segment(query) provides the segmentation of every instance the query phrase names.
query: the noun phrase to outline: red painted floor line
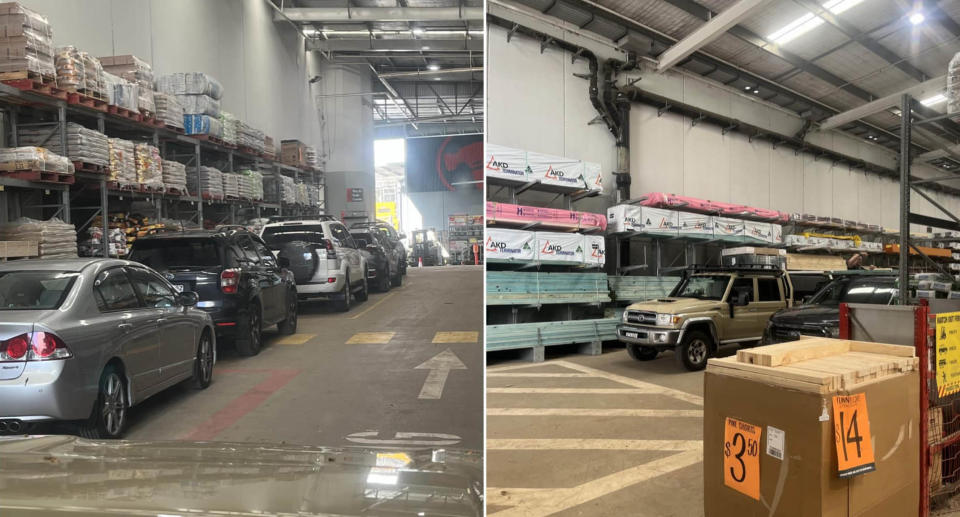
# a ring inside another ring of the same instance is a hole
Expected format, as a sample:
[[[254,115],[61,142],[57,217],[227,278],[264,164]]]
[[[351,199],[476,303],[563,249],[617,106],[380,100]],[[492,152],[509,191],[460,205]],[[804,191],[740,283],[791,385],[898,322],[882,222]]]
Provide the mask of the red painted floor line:
[[[287,384],[301,372],[301,370],[285,369],[277,369],[275,370],[259,370],[270,373],[269,377],[233,400],[225,407],[185,435],[180,439],[187,440],[200,441],[211,440],[231,426],[248,413],[255,409],[274,393]],[[236,370],[236,372],[244,371],[248,373],[252,370]]]

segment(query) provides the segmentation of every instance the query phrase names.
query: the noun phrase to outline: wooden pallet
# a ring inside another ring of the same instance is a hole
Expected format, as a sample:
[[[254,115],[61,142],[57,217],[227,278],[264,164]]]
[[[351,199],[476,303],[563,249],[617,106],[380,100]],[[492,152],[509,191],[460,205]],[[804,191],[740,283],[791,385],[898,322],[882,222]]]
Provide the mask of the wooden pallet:
[[[136,192],[138,187],[133,185],[122,185],[115,181],[107,181],[106,184],[109,190],[123,191]]]
[[[107,174],[107,169],[105,166],[87,163],[79,161],[72,161],[76,172],[88,173],[95,174]]]
[[[185,133],[185,129],[180,127],[173,126],[166,124],[162,124],[161,122],[162,126],[163,127],[170,131],[180,134],[184,134]]]
[[[67,92],[67,104],[83,106],[98,111],[106,113],[108,110],[108,105],[106,101],[77,92]]]
[[[130,110],[119,106],[113,105],[108,105],[108,113],[109,113],[118,117],[127,119],[132,120],[138,122],[143,122],[143,116],[137,111]]]
[[[138,187],[138,192],[142,193],[163,194],[165,190],[163,186],[150,185],[141,183]]]
[[[164,193],[167,195],[182,196],[187,194],[187,192],[178,188],[174,187],[166,187]]]
[[[214,201],[219,201],[223,199],[222,197],[214,197],[208,193],[204,193],[202,194],[202,198],[203,200]]]
[[[76,179],[74,175],[47,171],[25,170],[15,170],[11,171],[0,171],[0,176],[34,182],[64,184],[73,184]]]
[[[65,90],[57,87],[55,80],[51,77],[38,74],[31,72],[24,71],[22,72],[12,72],[0,73],[0,82],[21,90],[66,101],[69,93]]]

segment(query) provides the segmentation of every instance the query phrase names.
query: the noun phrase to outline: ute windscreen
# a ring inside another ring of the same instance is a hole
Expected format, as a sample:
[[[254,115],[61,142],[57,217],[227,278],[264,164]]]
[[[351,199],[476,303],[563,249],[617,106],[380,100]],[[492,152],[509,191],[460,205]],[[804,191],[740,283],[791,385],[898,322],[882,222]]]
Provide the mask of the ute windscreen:
[[[262,237],[265,242],[271,249],[278,250],[286,243],[299,241],[322,245],[324,237],[323,229],[322,225],[297,225],[295,226],[282,226],[265,228]]]
[[[222,264],[216,242],[211,238],[185,238],[165,239],[143,239],[135,241],[129,259],[143,264],[158,271],[164,271],[172,269],[201,269],[209,267],[216,267]]]
[[[50,310],[59,308],[77,277],[77,273],[71,273],[52,271],[13,271],[0,273],[0,310]]]

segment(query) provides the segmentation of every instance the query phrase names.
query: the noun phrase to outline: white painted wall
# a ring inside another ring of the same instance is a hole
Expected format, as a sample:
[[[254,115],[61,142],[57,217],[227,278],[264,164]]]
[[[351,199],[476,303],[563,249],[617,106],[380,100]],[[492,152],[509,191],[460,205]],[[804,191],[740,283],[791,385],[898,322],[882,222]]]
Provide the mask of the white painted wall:
[[[133,54],[151,63],[156,75],[185,71],[203,71],[215,77],[224,85],[223,108],[250,124],[263,130],[276,140],[295,138],[321,149],[320,123],[307,81],[318,71],[317,56],[306,56],[302,39],[288,23],[273,22],[273,11],[264,0],[22,0],[23,4],[47,16],[53,28],[55,45],[73,45],[96,56]]]
[[[749,142],[747,137],[733,132],[723,135],[718,127],[706,124],[692,125],[690,119],[668,113],[658,117],[656,108],[634,102],[630,118],[631,194],[635,197],[647,192],[661,191],[785,211],[851,219],[895,228],[899,226],[898,201],[899,187],[896,181],[822,160],[784,148],[774,149],[770,142]],[[611,172],[616,164],[614,140],[603,124],[586,125],[597,115],[588,99],[588,82],[572,75],[587,72],[587,62],[581,58],[571,65],[570,53],[549,47],[541,55],[539,42],[517,34],[507,43],[505,28],[488,25],[487,142],[602,163],[608,195],[612,193],[613,183]],[[803,121],[788,112],[750,99],[712,83],[679,74],[658,75],[640,71],[643,77],[638,87],[756,125],[791,134],[799,130]],[[810,134],[809,141],[891,169],[896,163],[896,153],[838,132]],[[914,212],[945,218],[943,214],[914,192],[911,197]],[[960,197],[931,192],[931,196],[955,213],[960,211]],[[585,210],[601,210],[613,202],[611,195],[578,207]],[[913,175],[924,177],[943,175],[929,166],[913,166]]]

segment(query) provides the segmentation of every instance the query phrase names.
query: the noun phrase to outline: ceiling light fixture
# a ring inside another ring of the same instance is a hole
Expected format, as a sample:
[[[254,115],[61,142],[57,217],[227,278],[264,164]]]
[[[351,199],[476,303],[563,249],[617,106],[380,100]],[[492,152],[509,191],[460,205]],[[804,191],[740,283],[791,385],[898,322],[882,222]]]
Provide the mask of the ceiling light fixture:
[[[817,27],[823,23],[823,19],[812,13],[808,13],[789,23],[785,26],[769,35],[767,39],[779,45],[784,44]],[[862,2],[864,0],[830,0],[822,4],[822,7],[834,15],[838,15]]]
[[[928,107],[938,104],[947,100],[947,98],[943,93],[939,93],[927,98],[920,101],[921,104]]]
[[[912,25],[919,25],[925,21],[925,17],[923,13],[919,11],[915,11],[909,15],[908,19]]]
[[[418,27],[414,27],[412,30],[413,34],[416,35],[421,35],[425,32],[424,31],[422,28]]]
[[[429,64],[427,68],[432,71],[436,71],[440,69],[440,66],[436,64]]]
[[[428,46],[422,46],[422,50],[428,50],[431,48]]]

